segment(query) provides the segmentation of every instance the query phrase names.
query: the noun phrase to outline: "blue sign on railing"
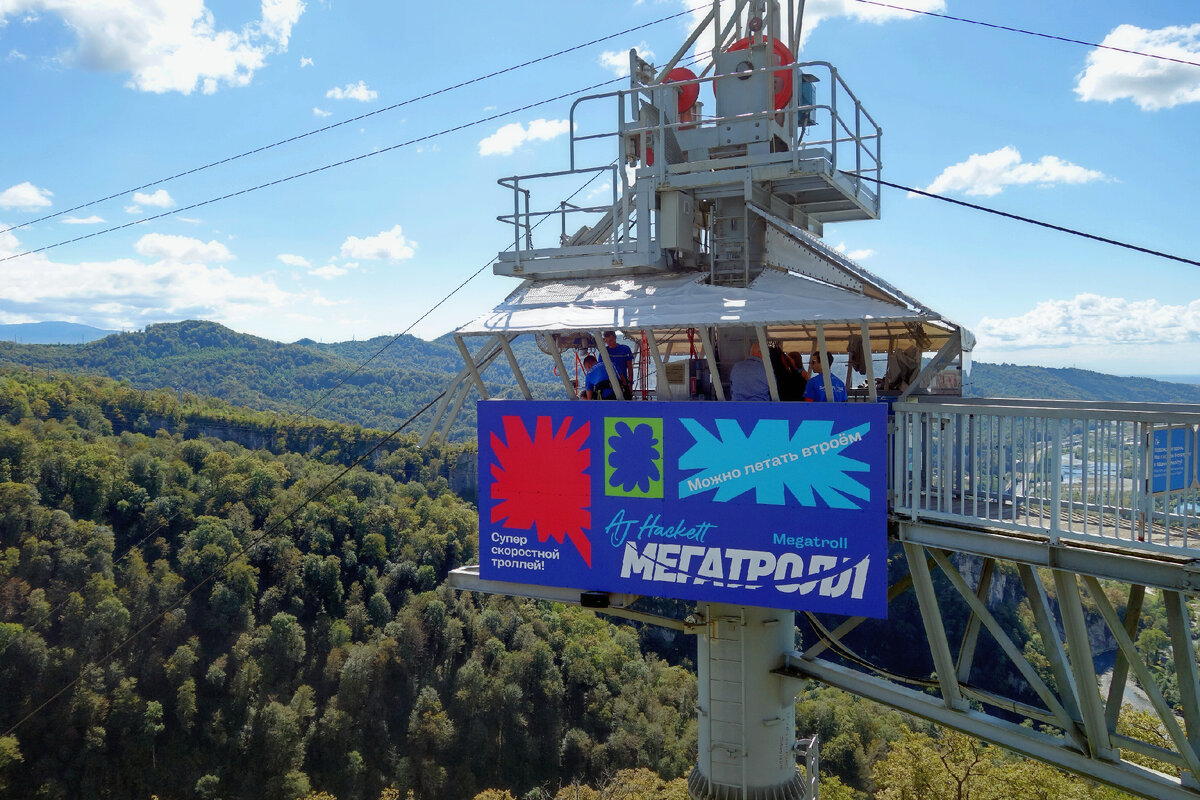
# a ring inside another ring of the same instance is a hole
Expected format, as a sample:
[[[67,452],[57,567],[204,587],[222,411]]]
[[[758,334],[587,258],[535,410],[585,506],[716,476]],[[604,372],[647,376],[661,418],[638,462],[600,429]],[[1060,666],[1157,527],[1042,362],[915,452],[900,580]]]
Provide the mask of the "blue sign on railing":
[[[480,487],[480,576],[485,579],[695,600],[878,617],[886,617],[886,409],[878,404],[523,401],[483,401],[478,404]]]
[[[1151,476],[1151,492],[1155,493],[1180,490],[1192,487],[1196,480],[1197,442],[1195,432],[1190,427],[1154,431],[1152,439]]]

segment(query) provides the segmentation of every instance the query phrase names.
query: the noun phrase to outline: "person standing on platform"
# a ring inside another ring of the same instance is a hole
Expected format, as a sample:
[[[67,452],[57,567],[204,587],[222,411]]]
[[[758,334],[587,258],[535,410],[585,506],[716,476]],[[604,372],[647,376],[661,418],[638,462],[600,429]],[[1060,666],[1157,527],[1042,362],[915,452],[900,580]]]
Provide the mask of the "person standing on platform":
[[[812,353],[810,360],[810,371],[811,375],[805,387],[804,398],[805,402],[823,402],[827,400],[823,374],[827,366],[823,363],[819,353]],[[833,400],[837,402],[847,402],[847,391],[844,382],[831,372],[829,377],[833,390]]]
[[[767,401],[771,399],[760,346],[757,342],[752,342],[747,358],[735,364],[732,368],[730,374],[732,401]]]
[[[616,332],[612,330],[603,331],[603,340],[610,359],[623,389],[625,398],[630,400],[633,372],[633,354],[631,348],[623,344],[617,344]]]

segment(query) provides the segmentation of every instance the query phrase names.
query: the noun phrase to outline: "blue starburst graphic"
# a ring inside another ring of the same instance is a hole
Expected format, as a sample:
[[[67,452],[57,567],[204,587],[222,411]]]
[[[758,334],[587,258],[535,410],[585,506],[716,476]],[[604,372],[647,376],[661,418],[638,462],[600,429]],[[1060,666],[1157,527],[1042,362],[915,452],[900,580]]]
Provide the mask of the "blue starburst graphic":
[[[681,423],[696,442],[679,457],[679,468],[686,477],[678,483],[680,498],[713,491],[713,501],[727,502],[753,489],[757,504],[785,505],[785,488],[801,506],[816,506],[818,497],[831,508],[856,509],[869,500],[869,490],[850,473],[869,472],[870,466],[843,453],[870,430],[870,424],[866,423],[845,431],[833,432],[833,422],[828,420],[804,420],[790,436],[787,420],[759,420],[748,437],[736,419],[716,419],[716,434],[694,419],[682,419]]]
[[[662,423],[661,419],[606,418],[605,433],[606,468],[605,472],[606,494],[610,495],[649,498],[662,498]]]

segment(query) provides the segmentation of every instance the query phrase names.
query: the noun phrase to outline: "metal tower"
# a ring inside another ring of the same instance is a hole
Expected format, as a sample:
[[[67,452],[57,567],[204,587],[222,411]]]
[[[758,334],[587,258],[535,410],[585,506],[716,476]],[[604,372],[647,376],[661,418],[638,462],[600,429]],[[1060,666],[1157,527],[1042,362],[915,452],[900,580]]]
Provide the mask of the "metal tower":
[[[458,588],[575,603],[699,636],[699,753],[688,787],[693,798],[815,798],[817,745],[795,739],[794,697],[802,679],[821,680],[1146,797],[1200,798],[1200,691],[1185,594],[1197,588],[1200,522],[1197,510],[1197,407],[962,400],[973,341],[970,333],[826,245],[820,238],[825,222],[878,218],[882,132],[831,63],[797,61],[803,1],[719,0],[671,59],[656,68],[631,53],[631,88],[578,99],[572,107],[569,169],[500,180],[512,193],[512,243],[494,270],[523,281],[498,307],[454,332],[465,366],[445,392],[425,441],[447,433],[472,390],[480,396],[481,564],[451,573]],[[771,351],[812,353],[827,365],[818,381],[832,398],[834,370],[845,376],[847,404],[730,403],[731,371],[754,350],[760,352],[770,401],[785,399]],[[799,478],[777,492],[758,472],[795,469],[819,444],[786,448],[814,424],[829,426],[819,454],[855,443],[853,430],[875,430],[878,484],[804,489]],[[933,675],[902,675],[855,653],[855,638],[909,589],[916,594]],[[584,377],[573,379],[563,354],[594,352],[619,400],[650,399],[672,403],[555,404],[536,401],[510,343],[528,334],[551,359],[569,402],[578,399]],[[1139,611],[1147,591],[1161,591],[1168,611],[1182,726],[1135,644]],[[989,589],[998,575],[1017,575],[1041,636],[1053,679],[1037,672],[988,607]],[[707,541],[697,524],[625,517],[654,503],[673,509],[712,509],[747,542],[744,550]],[[1117,716],[1132,672],[1169,736],[1154,744],[1117,731]],[[976,687],[970,679],[980,640],[992,637],[1014,667],[1008,690]],[[614,441],[639,429],[657,449],[645,475],[621,485]],[[740,436],[748,454],[771,443],[776,449],[706,473],[694,456],[702,441]],[[1088,634],[1102,623],[1119,650],[1108,696],[1100,695]],[[639,595],[659,593],[700,602],[687,621],[662,619],[631,608]],[[492,403],[482,374],[503,355],[527,402]],[[642,383],[622,382],[622,355],[605,347],[602,332],[615,329],[641,344]],[[608,178],[610,203],[573,205],[565,188],[598,175]],[[965,632],[953,643],[946,634],[945,581],[967,609]],[[790,513],[805,514],[820,535],[807,538],[778,531]],[[709,59],[698,74],[680,64],[710,41]],[[1124,615],[1115,607],[1101,580],[1125,585]],[[546,468],[536,490],[518,474],[530,462]],[[890,539],[894,553],[891,585],[879,582]],[[547,525],[546,507],[559,508],[575,522]],[[1179,771],[1173,776],[1142,766],[1144,755]],[[794,610],[803,611],[804,645],[797,650]],[[878,524],[851,514],[879,503]],[[849,560],[836,549],[861,542],[867,547]],[[616,567],[604,578],[592,569],[606,558]],[[963,563],[979,564],[978,575],[963,575]]]

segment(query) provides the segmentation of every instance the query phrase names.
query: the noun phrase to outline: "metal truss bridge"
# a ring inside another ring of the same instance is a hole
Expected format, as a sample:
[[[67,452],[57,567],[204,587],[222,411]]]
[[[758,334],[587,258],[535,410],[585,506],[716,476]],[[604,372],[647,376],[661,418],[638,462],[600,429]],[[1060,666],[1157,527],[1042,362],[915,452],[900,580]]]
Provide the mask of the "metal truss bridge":
[[[1013,400],[943,400],[897,402],[891,438],[890,521],[908,569],[890,587],[889,604],[909,590],[915,594],[934,674],[922,683],[859,663],[845,638],[867,620],[851,618],[830,629],[810,615],[814,642],[786,656],[777,675],[820,681],[1147,798],[1200,798],[1200,702],[1193,614],[1186,599],[1200,587],[1200,506],[1197,502],[1195,450],[1200,409],[1194,406]],[[1053,679],[1034,666],[987,602],[995,577],[1002,572],[1019,576]],[[1166,611],[1179,705],[1168,704],[1158,675],[1135,644],[1145,598],[1158,592]],[[1129,678],[1135,679],[1167,737],[1151,743],[1117,732],[1118,713],[1130,697]],[[979,689],[970,680],[985,630],[1008,659],[1012,677],[1005,692]],[[947,636],[947,593],[934,590],[943,579],[970,614],[960,637]],[[1108,690],[1102,692],[1092,642],[1111,640],[1118,646]],[[1168,765],[1169,774],[1134,764],[1131,753]]]

